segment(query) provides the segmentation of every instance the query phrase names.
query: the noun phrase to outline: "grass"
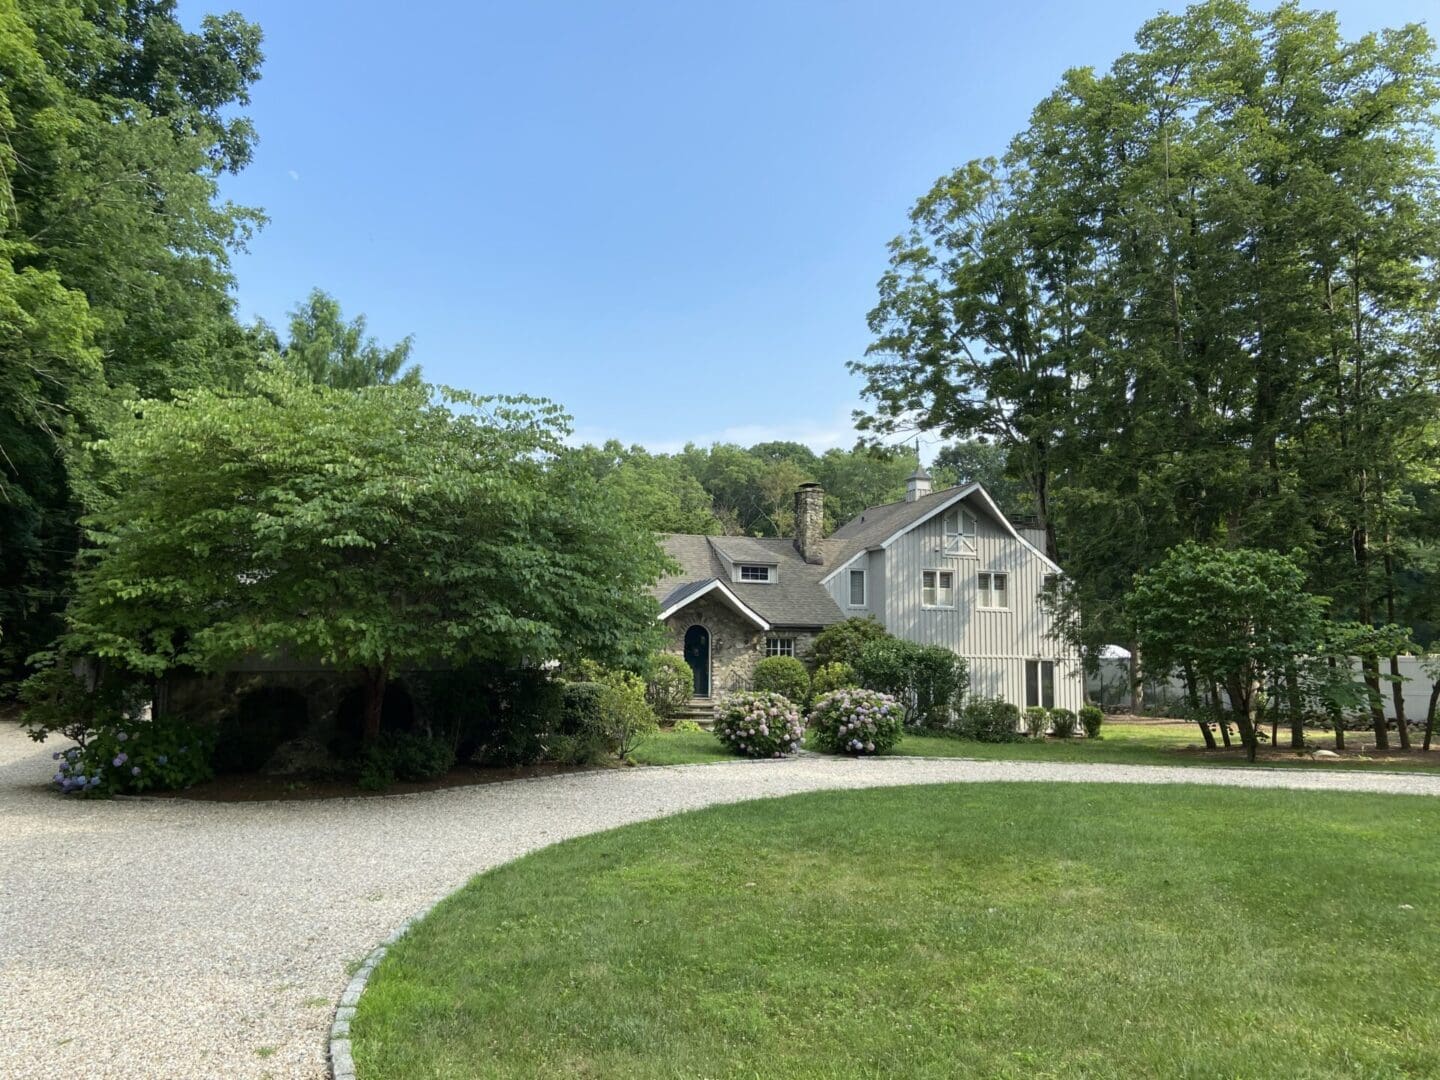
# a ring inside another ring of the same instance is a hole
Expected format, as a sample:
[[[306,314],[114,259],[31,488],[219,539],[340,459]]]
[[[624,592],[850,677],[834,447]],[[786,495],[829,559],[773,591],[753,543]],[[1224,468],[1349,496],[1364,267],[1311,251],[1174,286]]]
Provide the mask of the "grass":
[[[701,763],[738,760],[737,756],[723,747],[712,733],[707,731],[691,732],[662,731],[642,742],[629,757],[639,765],[668,765]]]
[[[1022,760],[1199,766],[1248,766],[1237,738],[1233,751],[1203,752],[1203,739],[1196,725],[1179,723],[1130,723],[1107,721],[1099,741],[1080,738],[989,744],[943,736],[907,734],[891,753],[900,756],[958,757],[989,760]],[[1427,755],[1378,752],[1359,758],[1321,760],[1294,755],[1288,749],[1288,732],[1281,731],[1281,747],[1272,753],[1262,750],[1262,767],[1359,770],[1440,770],[1440,749]],[[638,764],[661,765],[740,760],[724,750],[711,734],[663,732],[645,741],[632,756]],[[1307,730],[1307,739],[1319,747],[1331,747],[1334,738],[1328,733]],[[1353,732],[1349,739],[1352,745],[1363,745],[1368,735],[1364,732]]]
[[[533,1077],[1234,1077],[1433,1077],[1439,1057],[1440,867],[1432,845],[1440,804],[1416,797],[1154,786],[985,784],[819,793],[717,808],[563,843],[478,877],[393,946],[368,985],[352,1027],[356,1058],[366,1078]]]

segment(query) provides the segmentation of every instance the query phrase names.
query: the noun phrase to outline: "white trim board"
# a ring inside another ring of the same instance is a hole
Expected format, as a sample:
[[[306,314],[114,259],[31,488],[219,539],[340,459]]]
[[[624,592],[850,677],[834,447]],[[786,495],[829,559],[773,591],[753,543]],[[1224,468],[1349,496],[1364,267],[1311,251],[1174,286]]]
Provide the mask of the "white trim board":
[[[657,619],[663,621],[689,605],[697,599],[717,589],[721,594],[738,612],[752,621],[762,630],[767,631],[771,629],[771,624],[741,600],[718,578],[712,578],[707,584],[661,612]]]

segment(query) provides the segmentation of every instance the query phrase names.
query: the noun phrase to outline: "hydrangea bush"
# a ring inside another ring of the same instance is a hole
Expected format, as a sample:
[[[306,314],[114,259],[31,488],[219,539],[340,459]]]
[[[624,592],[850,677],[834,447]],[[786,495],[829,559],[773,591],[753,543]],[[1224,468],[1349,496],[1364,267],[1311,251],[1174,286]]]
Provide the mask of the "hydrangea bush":
[[[808,729],[813,734],[816,745],[823,750],[857,755],[879,753],[889,750],[897,743],[903,731],[904,707],[891,695],[871,690],[846,688],[835,691],[818,698],[808,718]]]
[[[713,733],[731,751],[754,758],[778,758],[795,752],[802,745],[805,729],[800,713],[788,698],[773,692],[743,692],[731,694],[721,700],[715,714]]]
[[[101,725],[90,732],[84,744],[51,754],[58,768],[51,781],[62,794],[98,797],[140,793],[149,790],[173,790],[187,787],[211,777],[211,738],[174,717],[148,720],[128,720]]]

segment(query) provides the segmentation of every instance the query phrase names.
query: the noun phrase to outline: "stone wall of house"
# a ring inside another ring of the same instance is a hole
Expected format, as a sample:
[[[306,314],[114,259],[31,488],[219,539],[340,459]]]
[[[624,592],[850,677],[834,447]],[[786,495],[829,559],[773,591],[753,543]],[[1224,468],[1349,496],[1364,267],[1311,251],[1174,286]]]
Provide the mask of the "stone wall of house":
[[[703,597],[666,620],[669,635],[665,650],[683,656],[684,637],[690,626],[701,625],[709,631],[711,650],[711,697],[718,697],[727,693],[750,690],[754,667],[765,656],[765,643],[768,636],[795,638],[795,656],[806,662],[816,634],[804,631],[778,630],[768,634],[761,631],[723,602]]]

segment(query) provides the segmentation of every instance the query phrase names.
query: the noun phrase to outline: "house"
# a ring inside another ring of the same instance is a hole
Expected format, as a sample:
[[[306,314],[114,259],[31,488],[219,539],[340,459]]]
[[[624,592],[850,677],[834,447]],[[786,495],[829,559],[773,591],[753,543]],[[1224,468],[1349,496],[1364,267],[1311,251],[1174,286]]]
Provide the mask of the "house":
[[[654,591],[668,632],[668,649],[682,655],[692,669],[697,700],[748,688],[754,667],[763,656],[807,656],[818,632],[849,617],[873,617],[898,638],[948,647],[968,661],[972,694],[1000,696],[1019,706],[1040,705],[1078,709],[1083,702],[1083,673],[1077,656],[1049,635],[1050,619],[1039,598],[1047,577],[1061,571],[1043,552],[1043,537],[1015,528],[979,483],[933,491],[929,475],[919,468],[908,480],[905,500],[868,509],[824,538],[822,487],[804,483],[796,492],[794,539],[668,534],[661,539],[681,572],[658,583]]]

